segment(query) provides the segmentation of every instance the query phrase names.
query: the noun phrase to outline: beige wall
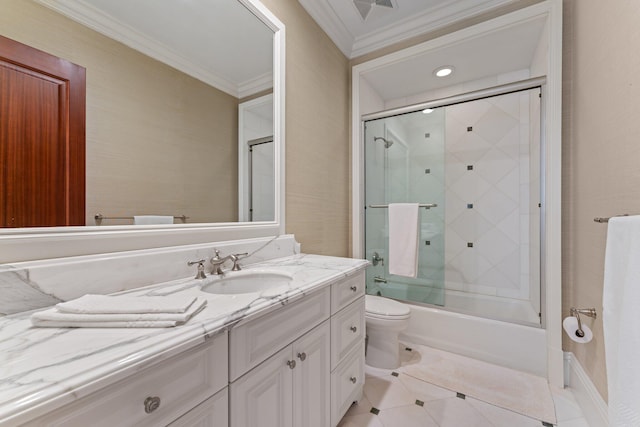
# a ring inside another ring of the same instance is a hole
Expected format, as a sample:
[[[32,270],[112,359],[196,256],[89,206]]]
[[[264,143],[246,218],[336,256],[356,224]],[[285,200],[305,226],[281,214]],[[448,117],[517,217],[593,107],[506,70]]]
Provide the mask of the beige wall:
[[[349,82],[349,64],[346,58],[296,0],[261,0],[286,25],[286,232],[295,234],[304,252],[342,256],[349,255],[350,221],[349,207],[350,201]]]
[[[80,65],[87,69],[87,225],[94,225],[93,214],[98,213],[108,216],[128,216],[136,214],[151,214],[188,215],[191,222],[235,221],[237,216],[237,99],[107,38],[30,1],[18,0],[3,0],[0,16],[0,34]],[[103,224],[116,224],[115,220]]]
[[[602,327],[602,312],[603,270],[606,235],[606,225],[593,222],[593,218],[627,213],[640,214],[640,56],[637,52],[640,48],[640,3],[636,1],[601,2],[592,0],[565,0],[564,98],[563,165],[563,231],[563,314],[567,315],[570,306],[579,308],[596,307],[599,317],[595,321],[587,320],[594,332],[594,341],[585,345],[576,345],[565,337],[564,348],[573,352],[596,385],[601,395],[607,397]]]

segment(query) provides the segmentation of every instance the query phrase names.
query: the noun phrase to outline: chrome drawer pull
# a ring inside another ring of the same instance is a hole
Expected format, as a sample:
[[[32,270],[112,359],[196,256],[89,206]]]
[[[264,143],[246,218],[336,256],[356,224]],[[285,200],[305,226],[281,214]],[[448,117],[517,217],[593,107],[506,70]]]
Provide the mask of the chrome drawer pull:
[[[350,381],[355,384],[357,382],[357,378],[353,376],[351,378],[350,376]]]
[[[160,407],[161,400],[159,397],[155,396],[156,397],[147,397],[144,402],[144,404],[145,412],[148,414],[152,413]]]
[[[350,289],[354,292],[358,291],[357,290],[357,287],[355,286],[351,286]]]
[[[307,357],[306,353],[302,352],[303,353],[298,353],[297,356],[301,361],[305,361],[306,357]]]
[[[296,365],[296,364],[295,360],[289,360],[291,361],[287,361],[287,365],[288,365],[290,369],[294,369]]]
[[[356,333],[357,331],[357,327],[355,326],[351,326],[350,329],[353,333]]]

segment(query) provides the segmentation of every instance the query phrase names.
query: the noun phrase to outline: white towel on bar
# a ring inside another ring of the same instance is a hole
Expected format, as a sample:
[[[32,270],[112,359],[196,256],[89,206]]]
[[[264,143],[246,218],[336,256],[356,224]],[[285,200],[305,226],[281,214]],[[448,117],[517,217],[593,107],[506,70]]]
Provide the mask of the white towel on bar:
[[[198,313],[204,309],[207,303],[207,299],[199,298],[193,303],[185,313],[122,313],[100,314],[83,314],[69,313],[61,311],[56,307],[46,310],[38,312],[32,314],[31,321],[34,326],[41,327],[82,327],[105,328],[145,328],[172,327],[181,325],[185,323]]]
[[[419,212],[419,204],[415,203],[393,203],[388,206],[389,224],[389,273],[396,275],[415,278],[417,277],[418,255],[418,234]]]
[[[174,216],[148,215],[138,215],[134,217],[134,225],[162,224],[174,224]]]
[[[62,312],[84,314],[112,314],[123,313],[127,314],[146,313],[183,313],[187,311],[195,301],[197,297],[191,296],[142,296],[120,295],[103,295],[87,294],[76,299],[57,304],[56,307]]]
[[[603,304],[603,321],[606,367],[608,382],[608,407],[610,427],[633,426],[640,426],[640,364],[638,360],[640,353],[640,317],[638,309],[640,305],[640,216],[610,218],[608,223],[604,275]]]

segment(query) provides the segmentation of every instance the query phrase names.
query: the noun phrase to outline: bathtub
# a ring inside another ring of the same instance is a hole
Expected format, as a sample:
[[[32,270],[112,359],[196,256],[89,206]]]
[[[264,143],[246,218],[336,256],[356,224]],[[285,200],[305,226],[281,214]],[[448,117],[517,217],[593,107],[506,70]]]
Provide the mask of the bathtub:
[[[400,300],[411,307],[411,316],[408,329],[400,336],[401,341],[428,346],[545,377],[547,376],[547,344],[546,331],[540,327],[540,321],[537,312],[528,301],[477,294],[408,283],[389,282],[384,284],[371,284],[368,288],[368,292]],[[436,305],[414,303],[410,301],[423,301],[447,306],[440,308]]]
[[[400,335],[400,340],[404,342],[424,345],[459,354],[543,377],[547,377],[547,344],[546,331],[538,327],[527,326],[473,316],[436,308],[407,303],[411,310],[411,316],[407,330]]]

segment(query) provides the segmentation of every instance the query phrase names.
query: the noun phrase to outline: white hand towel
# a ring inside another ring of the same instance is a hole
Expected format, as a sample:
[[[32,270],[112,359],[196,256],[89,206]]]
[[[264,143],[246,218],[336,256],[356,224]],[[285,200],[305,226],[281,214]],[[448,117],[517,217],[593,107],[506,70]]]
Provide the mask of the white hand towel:
[[[389,274],[391,274],[414,278],[417,277],[418,255],[418,233],[419,205],[416,203],[396,203],[389,205]]]
[[[640,317],[637,312],[640,305],[640,216],[610,218],[608,225],[605,259],[603,302],[603,325],[608,385],[608,401],[609,423],[610,427],[633,426],[640,426],[640,364],[637,359],[640,352]]]
[[[79,314],[62,312],[56,307],[46,310],[38,312],[32,314],[31,319],[33,325],[40,327],[98,327],[103,328],[107,327],[118,328],[161,327],[171,327],[181,325],[188,321],[194,316],[205,308],[207,301],[206,299],[197,299],[185,313],[144,313],[124,314],[120,313],[104,314]]]
[[[78,298],[67,302],[59,303],[56,306],[60,312],[86,314],[145,313],[185,313],[197,298],[190,296],[142,296],[120,295],[100,295],[88,294]]]
[[[173,216],[148,215],[139,215],[134,217],[134,225],[162,224],[173,224],[174,220]]]

